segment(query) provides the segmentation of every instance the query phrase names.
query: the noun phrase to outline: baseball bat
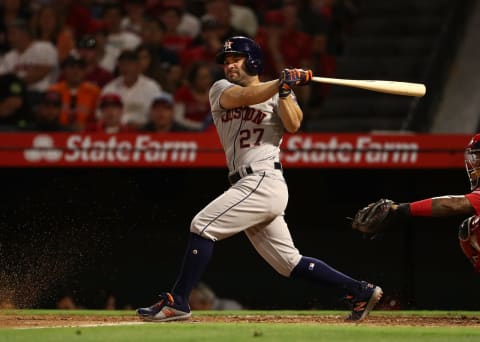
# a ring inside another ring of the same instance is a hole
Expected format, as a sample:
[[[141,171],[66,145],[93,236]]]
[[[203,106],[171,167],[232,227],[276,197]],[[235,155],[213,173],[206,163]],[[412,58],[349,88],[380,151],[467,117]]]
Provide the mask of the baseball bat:
[[[425,85],[421,83],[417,83],[393,81],[377,80],[364,80],[348,79],[330,78],[314,76],[311,81],[317,82],[338,85],[353,87],[373,91],[391,94],[408,96],[421,97],[425,95],[426,91]]]

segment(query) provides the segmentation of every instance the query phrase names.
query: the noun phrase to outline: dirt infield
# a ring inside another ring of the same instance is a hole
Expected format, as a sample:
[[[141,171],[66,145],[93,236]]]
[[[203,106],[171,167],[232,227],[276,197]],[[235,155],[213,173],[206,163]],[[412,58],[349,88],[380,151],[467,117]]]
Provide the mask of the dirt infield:
[[[60,315],[30,315],[0,314],[0,328],[30,328],[63,327],[107,326],[116,325],[143,324],[143,322],[134,316],[118,316]],[[349,325],[353,324],[344,321],[344,316],[334,315],[215,315],[194,315],[191,319],[184,322],[187,324],[220,322],[231,323],[257,323],[314,324]],[[434,327],[438,326],[451,327],[465,326],[476,327],[480,327],[480,317],[468,316],[461,315],[457,316],[437,316],[433,317],[410,315],[396,315],[371,315],[359,324],[374,326],[429,326]],[[147,324],[157,324],[155,323],[144,323]]]

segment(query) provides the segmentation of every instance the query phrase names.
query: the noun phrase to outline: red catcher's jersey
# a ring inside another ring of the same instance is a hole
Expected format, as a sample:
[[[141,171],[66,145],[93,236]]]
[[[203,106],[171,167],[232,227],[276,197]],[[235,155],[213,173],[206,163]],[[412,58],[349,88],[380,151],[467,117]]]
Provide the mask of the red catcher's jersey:
[[[474,208],[477,215],[480,215],[480,187],[477,187],[476,189],[469,194],[465,195],[465,196],[470,202],[473,207]]]

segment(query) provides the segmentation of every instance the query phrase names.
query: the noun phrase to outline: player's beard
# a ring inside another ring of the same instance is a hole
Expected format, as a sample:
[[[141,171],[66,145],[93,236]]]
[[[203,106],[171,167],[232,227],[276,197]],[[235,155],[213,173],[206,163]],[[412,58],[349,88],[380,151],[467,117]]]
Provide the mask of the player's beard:
[[[250,82],[250,78],[251,76],[247,74],[246,70],[244,70],[244,66],[240,69],[233,70],[233,72],[231,76],[229,71],[228,73],[227,71],[226,76],[227,80],[235,84],[242,86],[247,86]]]

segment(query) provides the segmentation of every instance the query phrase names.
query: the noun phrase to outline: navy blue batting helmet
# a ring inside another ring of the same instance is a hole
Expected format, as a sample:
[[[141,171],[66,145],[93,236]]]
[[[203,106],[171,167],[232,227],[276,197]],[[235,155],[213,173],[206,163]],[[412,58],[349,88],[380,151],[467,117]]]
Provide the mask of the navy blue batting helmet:
[[[229,38],[225,41],[221,52],[216,55],[216,62],[223,65],[226,54],[237,54],[242,55],[247,57],[245,65],[246,65],[247,72],[253,75],[261,74],[263,70],[263,66],[262,55],[261,50],[259,46],[256,42],[249,38],[241,36],[237,36]]]

